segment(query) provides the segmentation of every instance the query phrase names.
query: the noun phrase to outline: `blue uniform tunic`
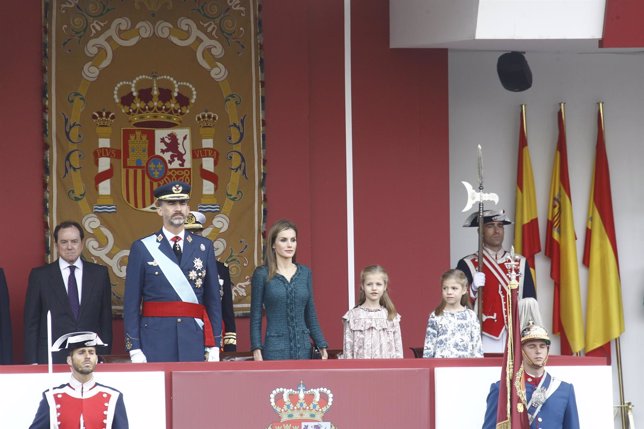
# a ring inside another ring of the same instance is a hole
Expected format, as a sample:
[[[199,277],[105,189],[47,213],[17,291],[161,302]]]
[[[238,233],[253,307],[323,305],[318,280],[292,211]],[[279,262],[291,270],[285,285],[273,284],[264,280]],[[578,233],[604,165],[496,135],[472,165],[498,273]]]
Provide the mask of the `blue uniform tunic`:
[[[562,381],[558,381],[558,385],[554,391],[549,392],[546,400],[536,414],[530,426],[531,429],[579,429],[579,421],[574,390],[573,385]],[[483,429],[495,429],[498,403],[499,389],[499,382],[492,384],[487,399],[487,406]],[[536,386],[526,382],[526,401],[530,401],[535,390]],[[544,373],[543,378],[547,377],[548,373]]]
[[[124,299],[124,322],[127,350],[141,349],[149,362],[204,361],[204,339],[203,330],[192,317],[141,317],[140,308],[141,302],[167,302],[180,301],[179,296],[141,240],[136,240],[131,247],[126,275]],[[186,232],[180,266],[197,298],[199,304],[204,305],[211,323],[217,347],[221,344],[222,321],[221,310],[221,298],[213,246],[210,240]],[[178,261],[173,251],[170,243],[160,230],[156,235],[159,250],[178,265]],[[198,274],[206,272],[203,277]]]

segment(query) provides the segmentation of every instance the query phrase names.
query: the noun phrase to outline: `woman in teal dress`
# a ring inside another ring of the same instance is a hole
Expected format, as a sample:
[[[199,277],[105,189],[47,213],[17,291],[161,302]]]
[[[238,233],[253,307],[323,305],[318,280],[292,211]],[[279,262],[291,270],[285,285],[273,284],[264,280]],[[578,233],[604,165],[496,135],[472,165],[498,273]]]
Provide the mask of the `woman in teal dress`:
[[[288,220],[280,220],[273,225],[269,231],[266,244],[264,265],[256,268],[252,278],[251,315],[250,328],[251,349],[255,360],[311,359],[312,350],[311,338],[319,350],[323,359],[327,358],[327,343],[320,328],[313,300],[312,275],[309,268],[295,262],[295,254],[297,246],[297,226]],[[267,328],[264,342],[261,341],[262,321],[262,307],[265,307]]]

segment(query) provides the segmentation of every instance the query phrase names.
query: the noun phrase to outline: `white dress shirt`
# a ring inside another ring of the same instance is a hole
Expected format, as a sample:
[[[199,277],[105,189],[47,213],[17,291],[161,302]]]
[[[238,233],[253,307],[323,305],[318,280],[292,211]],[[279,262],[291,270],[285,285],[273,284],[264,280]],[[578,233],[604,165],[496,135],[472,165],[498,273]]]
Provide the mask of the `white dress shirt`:
[[[69,266],[73,265],[76,267],[75,276],[78,290],[79,304],[82,302],[82,277],[83,263],[80,257],[72,264],[71,264],[59,257],[59,266],[64,283],[66,291],[68,292],[68,279],[70,272]]]
[[[178,236],[182,239],[178,242],[182,252],[183,252],[183,247],[185,236],[185,230],[182,230],[179,234],[175,234],[171,232],[164,227],[163,226],[162,231],[167,240],[170,242],[171,246],[175,245],[174,244],[172,240],[173,237]]]

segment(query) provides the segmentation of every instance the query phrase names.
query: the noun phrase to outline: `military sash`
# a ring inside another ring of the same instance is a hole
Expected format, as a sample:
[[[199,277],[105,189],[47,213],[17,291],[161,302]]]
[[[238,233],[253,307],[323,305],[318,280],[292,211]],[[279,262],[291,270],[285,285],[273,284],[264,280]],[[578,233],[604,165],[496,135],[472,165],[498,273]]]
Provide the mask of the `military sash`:
[[[538,386],[532,394],[529,403],[528,401],[527,408],[530,425],[538,414],[541,408],[546,401],[557,389],[561,383],[561,381],[553,378],[546,372],[542,378]]]
[[[504,263],[507,259],[507,252],[505,252],[499,262],[490,255],[488,251],[484,249],[482,270],[486,275],[486,285],[483,289],[482,332],[483,334],[495,339],[500,339],[506,326],[505,311],[506,291],[508,287],[509,281],[507,270]],[[519,279],[519,296],[523,295],[524,274],[526,262],[524,257],[519,256],[519,266],[517,271],[520,273]],[[473,254],[463,259],[465,262],[472,274],[476,272],[479,264],[477,254]]]
[[[188,280],[183,272],[178,265],[159,250],[156,233],[141,240],[150,254],[157,263],[159,268],[182,301],[196,304],[200,304]],[[194,318],[199,327],[203,329],[204,323],[200,318]]]

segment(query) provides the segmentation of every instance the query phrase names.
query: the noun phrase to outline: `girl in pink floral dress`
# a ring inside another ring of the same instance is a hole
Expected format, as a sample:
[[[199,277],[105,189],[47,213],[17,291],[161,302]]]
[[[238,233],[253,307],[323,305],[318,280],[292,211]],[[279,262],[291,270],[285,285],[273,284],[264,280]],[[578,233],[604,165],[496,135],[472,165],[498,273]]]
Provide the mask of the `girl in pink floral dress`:
[[[359,303],[356,307],[348,311],[343,317],[344,330],[343,353],[342,358],[350,359],[403,358],[403,352],[400,325],[400,316],[396,311],[387,291],[388,283],[388,276],[384,268],[378,265],[373,265],[365,268],[361,273],[361,283]]]

